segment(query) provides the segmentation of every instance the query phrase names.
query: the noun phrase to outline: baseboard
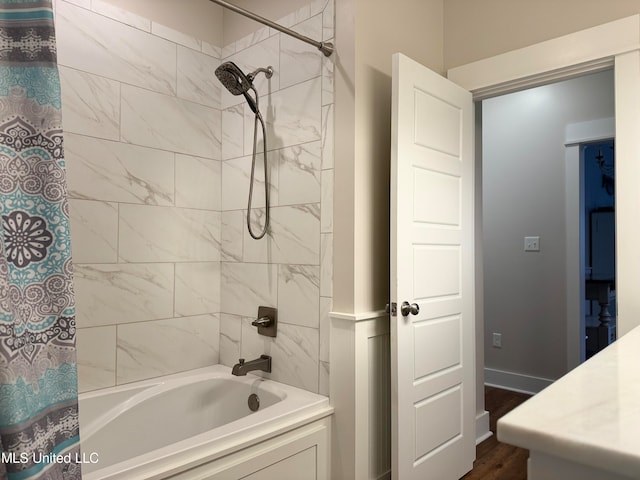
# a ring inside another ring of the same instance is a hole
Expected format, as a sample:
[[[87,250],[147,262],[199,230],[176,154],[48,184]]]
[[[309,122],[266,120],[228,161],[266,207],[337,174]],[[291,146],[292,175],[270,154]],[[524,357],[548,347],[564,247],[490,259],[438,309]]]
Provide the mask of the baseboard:
[[[535,394],[539,392],[554,382],[554,380],[531,376],[512,372],[508,372],[489,368],[484,368],[485,380],[485,385],[504,389],[522,393]]]
[[[484,412],[476,416],[476,445],[477,445],[488,438],[490,438],[493,434],[490,429],[490,420],[488,411],[484,411]]]

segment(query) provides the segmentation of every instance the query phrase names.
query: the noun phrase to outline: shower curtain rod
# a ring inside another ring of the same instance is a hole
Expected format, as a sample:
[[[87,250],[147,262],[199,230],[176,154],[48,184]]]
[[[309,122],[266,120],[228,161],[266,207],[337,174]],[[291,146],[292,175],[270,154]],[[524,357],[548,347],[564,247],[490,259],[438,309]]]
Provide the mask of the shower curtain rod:
[[[223,0],[210,0],[210,1],[233,11],[277,30],[316,47],[327,57],[331,55],[334,51],[334,45],[329,42],[319,42],[310,38],[300,34],[278,24],[258,15],[229,3]]]

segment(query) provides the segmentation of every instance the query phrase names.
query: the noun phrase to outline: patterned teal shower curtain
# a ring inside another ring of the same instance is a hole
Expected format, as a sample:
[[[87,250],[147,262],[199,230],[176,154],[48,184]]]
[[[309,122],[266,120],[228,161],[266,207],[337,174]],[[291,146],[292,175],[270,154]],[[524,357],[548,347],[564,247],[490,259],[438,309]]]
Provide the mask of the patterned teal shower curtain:
[[[16,480],[29,479],[68,480],[80,479],[76,352],[75,347],[75,314],[70,246],[69,219],[63,149],[60,87],[56,59],[56,45],[51,1],[0,0],[0,213],[2,227],[0,261],[0,452],[0,479]]]

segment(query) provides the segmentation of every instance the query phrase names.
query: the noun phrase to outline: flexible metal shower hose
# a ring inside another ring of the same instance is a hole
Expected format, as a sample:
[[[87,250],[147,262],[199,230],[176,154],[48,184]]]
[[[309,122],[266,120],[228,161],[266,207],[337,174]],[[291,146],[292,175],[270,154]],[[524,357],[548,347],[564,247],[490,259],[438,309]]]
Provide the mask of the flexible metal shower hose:
[[[252,157],[251,176],[248,200],[247,217],[246,216],[248,230],[251,237],[257,240],[263,238],[267,233],[270,223],[270,203],[268,175],[267,152],[267,145],[266,126],[258,107],[258,92],[253,88],[256,98],[256,110],[254,118],[253,152]],[[262,125],[263,143],[264,180],[265,192],[265,222],[264,227],[261,233],[257,235],[253,232],[250,219],[251,217],[252,201],[254,180],[256,159],[257,141],[257,132],[258,122]]]

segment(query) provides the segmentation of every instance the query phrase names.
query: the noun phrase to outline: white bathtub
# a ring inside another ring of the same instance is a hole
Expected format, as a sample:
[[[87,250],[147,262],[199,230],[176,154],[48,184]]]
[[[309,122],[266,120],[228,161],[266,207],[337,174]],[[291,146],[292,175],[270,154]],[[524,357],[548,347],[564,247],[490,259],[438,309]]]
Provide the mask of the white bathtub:
[[[238,478],[276,464],[279,450],[287,460],[295,450],[306,451],[312,443],[325,458],[321,458],[320,470],[328,479],[328,445],[318,445],[317,439],[329,440],[329,416],[332,412],[328,398],[249,374],[244,377],[232,376],[228,367],[217,365],[201,369],[79,395],[83,476],[85,480],[109,479],[218,478]],[[260,398],[260,408],[253,413],[248,406],[248,398],[253,392]],[[289,469],[310,468],[302,463],[288,461]],[[271,467],[278,479],[282,477],[282,467]],[[310,433],[315,440],[309,442],[308,435],[300,433]],[[305,473],[295,476],[290,478],[304,478]],[[267,475],[254,478],[273,478]],[[298,438],[308,439],[299,443]],[[283,441],[290,437],[293,442]]]

